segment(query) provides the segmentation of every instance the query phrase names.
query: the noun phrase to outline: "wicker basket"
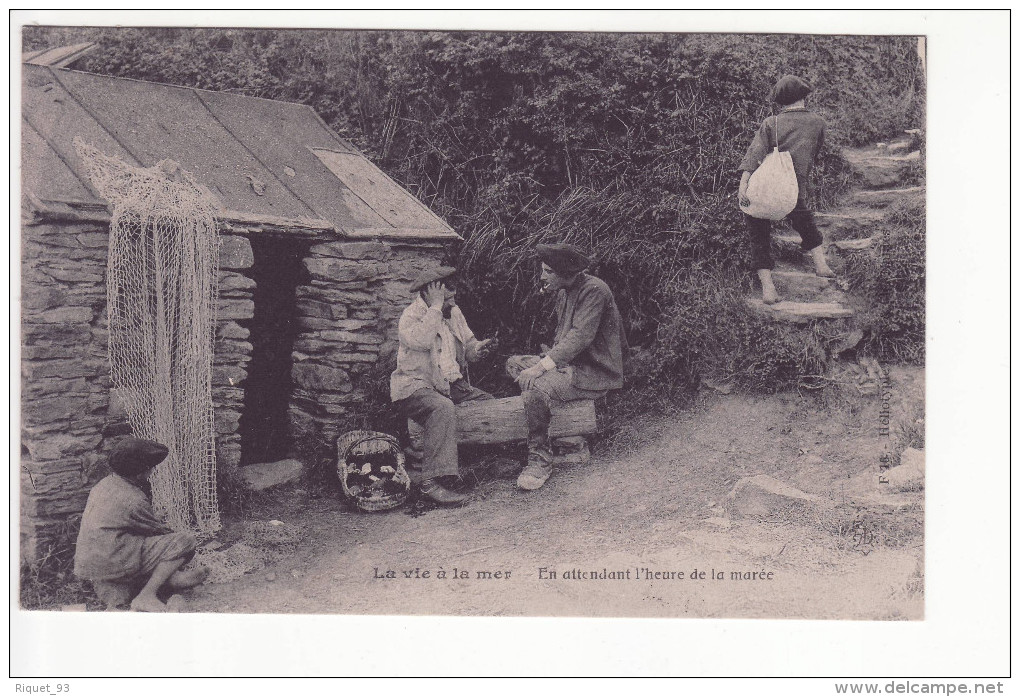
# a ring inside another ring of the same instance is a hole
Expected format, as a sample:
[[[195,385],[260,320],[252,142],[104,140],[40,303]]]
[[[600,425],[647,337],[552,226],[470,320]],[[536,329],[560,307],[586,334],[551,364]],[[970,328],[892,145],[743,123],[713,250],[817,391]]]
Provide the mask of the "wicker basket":
[[[405,458],[397,439],[385,433],[369,431],[351,431],[337,439],[337,473],[345,496],[360,509],[366,511],[380,511],[396,508],[407,500],[410,490],[410,479],[405,468]]]

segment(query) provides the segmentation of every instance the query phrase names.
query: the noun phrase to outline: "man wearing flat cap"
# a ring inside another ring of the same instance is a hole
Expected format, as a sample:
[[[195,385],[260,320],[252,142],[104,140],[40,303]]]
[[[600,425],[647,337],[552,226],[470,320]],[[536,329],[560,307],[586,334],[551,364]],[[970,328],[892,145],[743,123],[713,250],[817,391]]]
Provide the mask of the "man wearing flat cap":
[[[543,356],[513,356],[507,362],[507,372],[521,387],[528,424],[528,463],[516,481],[519,487],[526,490],[535,490],[542,487],[552,473],[552,455],[549,432],[552,407],[558,403],[603,397],[608,390],[622,388],[625,339],[620,315],[613,294],[605,282],[585,272],[590,262],[577,246],[566,244],[540,244],[536,250],[541,263],[541,281],[544,287],[555,294],[557,324],[552,347]]]
[[[479,341],[473,334],[456,302],[456,270],[446,265],[419,275],[409,288],[415,299],[401,315],[398,328],[399,344],[396,369],[391,376],[391,399],[405,417],[424,427],[423,478],[419,489],[424,496],[441,505],[460,505],[467,497],[448,488],[446,484],[458,477],[457,426],[454,405],[465,401],[493,398],[489,394],[470,385],[467,378],[467,364],[483,357],[491,348],[491,340]]]

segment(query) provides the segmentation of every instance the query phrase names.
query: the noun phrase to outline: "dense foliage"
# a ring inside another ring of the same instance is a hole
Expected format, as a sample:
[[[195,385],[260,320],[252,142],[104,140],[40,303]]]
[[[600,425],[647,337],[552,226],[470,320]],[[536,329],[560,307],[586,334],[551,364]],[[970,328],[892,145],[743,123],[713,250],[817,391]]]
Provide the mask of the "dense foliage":
[[[926,278],[925,255],[925,209],[923,196],[917,195],[898,204],[889,212],[888,220],[893,226],[868,253],[852,257],[846,271],[851,289],[866,302],[858,320],[865,333],[865,348],[881,359],[923,364],[925,352],[925,297]]]
[[[587,248],[596,262],[594,270],[615,289],[632,343],[653,356],[643,363],[637,380],[690,388],[705,373],[733,372],[748,387],[772,389],[813,368],[816,352],[794,345],[747,313],[739,299],[746,242],[734,195],[740,159],[757,126],[771,111],[768,90],[781,73],[800,73],[817,87],[810,104],[829,121],[829,141],[818,170],[818,197],[824,207],[846,189],[851,175],[837,148],[881,139],[923,123],[923,86],[913,37],[288,31],[180,29],[69,29],[26,27],[25,49],[93,39],[100,46],[77,67],[96,72],[305,103],[449,221],[465,238],[457,258],[469,287],[462,301],[478,335],[499,334],[504,350],[534,350],[545,335],[548,300],[536,292],[536,266],[529,250],[540,240],[567,240]]]

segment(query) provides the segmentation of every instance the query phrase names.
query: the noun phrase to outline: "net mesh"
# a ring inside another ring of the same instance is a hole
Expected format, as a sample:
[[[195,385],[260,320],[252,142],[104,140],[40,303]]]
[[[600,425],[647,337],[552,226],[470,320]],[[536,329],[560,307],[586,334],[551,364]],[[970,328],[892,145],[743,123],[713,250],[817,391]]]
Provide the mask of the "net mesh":
[[[218,239],[215,222],[216,199],[170,159],[150,168],[133,167],[76,138],[73,143],[96,190],[112,207],[110,230],[107,286],[110,361],[113,386],[136,436],[166,444],[170,456],[152,473],[153,506],[173,529],[212,533],[220,528],[217,500],[214,422],[211,389],[218,273]]]

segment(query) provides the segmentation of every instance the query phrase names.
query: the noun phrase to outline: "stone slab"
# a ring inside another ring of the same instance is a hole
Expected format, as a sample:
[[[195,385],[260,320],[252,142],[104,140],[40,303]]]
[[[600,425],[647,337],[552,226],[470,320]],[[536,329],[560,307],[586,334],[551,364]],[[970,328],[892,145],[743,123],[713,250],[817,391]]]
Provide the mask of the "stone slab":
[[[246,238],[234,235],[221,236],[221,242],[219,254],[219,268],[230,270],[241,270],[251,268],[254,264],[254,256],[250,243]]]
[[[921,161],[920,152],[916,151],[905,156],[871,153],[847,153],[847,157],[853,168],[864,180],[867,186],[874,188],[883,188],[901,185],[915,164]]]
[[[855,192],[852,198],[854,203],[876,207],[886,207],[897,201],[907,197],[920,195],[924,195],[925,187],[921,186],[893,189],[871,190],[863,190]]]
[[[216,316],[218,320],[246,320],[251,319],[254,315],[254,301],[248,299],[226,298],[222,298],[217,302],[216,311]]]
[[[238,478],[242,485],[252,491],[261,491],[298,480],[302,476],[304,469],[303,465],[300,461],[293,459],[289,459],[276,462],[252,464],[238,468]]]
[[[768,475],[758,475],[739,480],[728,495],[727,510],[731,518],[766,518],[786,520],[801,519],[820,509],[827,507],[827,502],[819,497],[803,492]]]
[[[853,315],[853,311],[837,303],[818,303],[785,301],[772,305],[766,305],[761,299],[755,298],[747,301],[749,306],[758,311],[771,316],[778,321],[794,323],[805,323],[814,320],[847,318]]]
[[[859,251],[871,248],[874,243],[874,238],[872,237],[862,239],[842,240],[836,241],[832,244],[840,251]]]
[[[812,297],[827,290],[831,284],[830,279],[817,276],[816,274],[806,272],[787,270],[775,270],[772,274],[774,281],[777,285],[781,294],[793,296]]]

